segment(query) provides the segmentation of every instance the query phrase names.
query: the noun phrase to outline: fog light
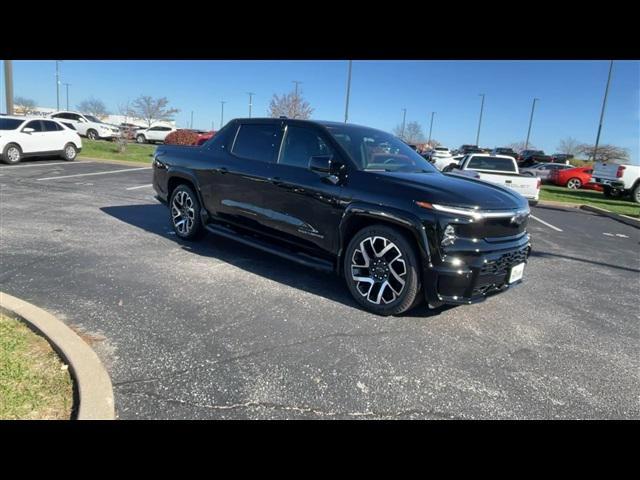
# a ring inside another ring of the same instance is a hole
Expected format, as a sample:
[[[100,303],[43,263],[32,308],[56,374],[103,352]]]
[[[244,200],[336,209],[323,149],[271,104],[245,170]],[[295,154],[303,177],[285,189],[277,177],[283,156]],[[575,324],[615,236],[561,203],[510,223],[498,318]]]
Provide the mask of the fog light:
[[[445,229],[443,234],[443,238],[440,244],[444,247],[451,245],[455,242],[456,238],[455,231],[454,227],[452,225],[448,225]]]

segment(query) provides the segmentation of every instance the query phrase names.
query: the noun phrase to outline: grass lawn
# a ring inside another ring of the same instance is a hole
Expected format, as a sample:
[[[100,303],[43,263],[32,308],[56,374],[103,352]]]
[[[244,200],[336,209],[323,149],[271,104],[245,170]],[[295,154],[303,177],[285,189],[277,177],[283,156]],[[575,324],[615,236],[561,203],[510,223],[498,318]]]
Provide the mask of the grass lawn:
[[[0,420],[13,419],[69,419],[71,414],[73,399],[72,383],[68,369],[44,338],[36,334],[20,321],[4,315],[0,313]]]
[[[576,203],[589,205],[606,209],[621,214],[627,215],[633,217],[640,217],[640,205],[635,203],[628,199],[611,199],[604,197],[603,193],[592,190],[581,189],[579,190],[572,190],[564,187],[547,185],[543,185],[540,194],[540,200],[546,200],[570,203]]]
[[[84,138],[82,140],[83,147],[80,156],[100,159],[117,160],[124,160],[145,163],[150,163],[152,159],[151,155],[155,152],[156,145],[131,143],[127,144],[125,153],[119,153],[116,142],[101,140],[94,141]]]

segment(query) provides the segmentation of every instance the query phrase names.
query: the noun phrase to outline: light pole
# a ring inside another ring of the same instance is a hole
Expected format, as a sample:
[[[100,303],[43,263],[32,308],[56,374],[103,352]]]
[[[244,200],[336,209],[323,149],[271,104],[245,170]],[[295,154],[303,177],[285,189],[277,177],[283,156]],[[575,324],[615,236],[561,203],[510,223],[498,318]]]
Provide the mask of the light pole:
[[[12,64],[12,60],[4,60],[4,70],[5,84],[6,106],[6,113],[10,115],[14,115],[13,92],[13,85]]]
[[[72,84],[68,83],[64,83],[64,84],[66,88],[66,106],[67,112],[69,109],[69,86]]]
[[[539,101],[538,97],[533,99],[533,100],[531,113],[527,136],[526,138],[524,150],[527,150],[530,137],[530,134],[532,126],[532,121],[534,113],[535,106],[537,101]]]
[[[249,118],[251,118],[252,114],[252,98],[255,93],[251,92],[246,93],[249,95]]]
[[[432,131],[433,124],[435,112],[431,112],[431,118],[429,134],[428,144],[431,145]]]
[[[485,98],[485,94],[479,94],[482,98],[481,105],[478,128],[476,140],[476,146],[479,146],[479,139],[481,126],[483,111],[484,102]]]
[[[349,60],[348,74],[347,85],[346,97],[345,114],[345,118],[344,122],[347,123],[348,119],[349,102],[350,96],[351,75],[352,69],[352,60]]]
[[[295,106],[293,114],[295,116],[292,118],[296,118],[298,111],[299,102],[298,91],[298,85],[304,82],[299,81],[291,81],[296,84],[295,85],[295,96],[294,103],[295,101]]]
[[[221,129],[224,125],[224,120],[223,122],[224,116],[224,104],[228,102],[225,101],[221,101],[221,116],[220,127]]]
[[[59,63],[62,62],[57,60],[55,61],[56,65],[56,92],[57,106],[56,110],[58,111],[60,110],[59,105],[59,87],[60,83],[59,76]]]
[[[403,118],[401,130],[401,137],[404,141],[404,136],[406,117],[406,113],[407,109],[405,108],[403,108]]]
[[[596,142],[594,147],[593,156],[593,160],[595,163],[597,153],[604,116],[606,104],[611,77],[612,73],[613,61],[611,59],[608,76],[602,107],[599,125],[597,135]]]
[[[193,111],[191,111],[190,127],[190,129],[193,129]]]

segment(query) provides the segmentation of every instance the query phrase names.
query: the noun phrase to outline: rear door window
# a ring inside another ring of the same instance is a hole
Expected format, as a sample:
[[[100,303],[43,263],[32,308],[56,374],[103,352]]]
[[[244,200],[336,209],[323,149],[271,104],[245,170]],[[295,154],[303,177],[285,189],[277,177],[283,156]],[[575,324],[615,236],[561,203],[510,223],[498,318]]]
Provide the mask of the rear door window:
[[[275,161],[276,154],[278,143],[278,137],[281,130],[280,125],[268,123],[270,124],[241,124],[238,129],[231,153],[236,156],[252,160],[270,163]]]
[[[62,130],[62,127],[57,124],[56,122],[48,121],[41,121],[43,125],[44,129],[44,131],[49,132],[53,132],[57,131]]]

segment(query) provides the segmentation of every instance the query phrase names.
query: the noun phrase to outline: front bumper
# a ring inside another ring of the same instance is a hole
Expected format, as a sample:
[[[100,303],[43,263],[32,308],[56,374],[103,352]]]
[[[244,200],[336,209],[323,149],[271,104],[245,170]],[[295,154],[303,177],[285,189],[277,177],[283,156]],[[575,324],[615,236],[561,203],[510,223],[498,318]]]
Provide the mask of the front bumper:
[[[527,237],[524,243],[515,247],[476,254],[465,253],[454,256],[462,262],[460,266],[442,263],[438,265],[426,265],[423,272],[425,295],[427,302],[434,307],[446,304],[460,305],[477,303],[485,300],[488,296],[502,292],[522,282],[522,279],[510,284],[509,277],[512,267],[521,263],[526,263],[531,251],[531,246]]]

